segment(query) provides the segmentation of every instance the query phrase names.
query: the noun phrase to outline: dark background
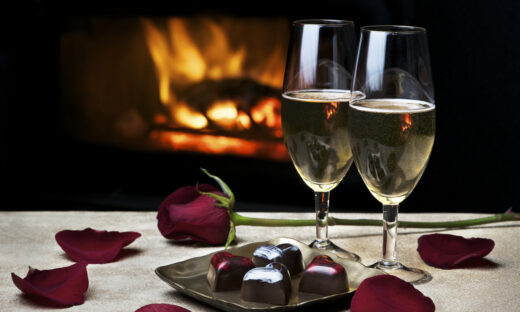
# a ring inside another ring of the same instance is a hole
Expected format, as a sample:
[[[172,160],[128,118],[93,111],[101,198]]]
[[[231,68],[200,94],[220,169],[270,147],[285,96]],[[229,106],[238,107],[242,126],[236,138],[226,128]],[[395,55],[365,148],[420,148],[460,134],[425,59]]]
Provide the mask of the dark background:
[[[81,142],[73,139],[62,130],[60,117],[59,36],[68,30],[70,20],[99,16],[114,17],[216,14],[236,16],[286,16],[291,20],[306,18],[335,18],[352,20],[359,26],[375,24],[397,24],[423,26],[428,31],[437,107],[437,123],[436,140],[430,162],[416,189],[402,205],[402,211],[446,212],[503,212],[516,202],[518,168],[513,163],[518,146],[518,109],[519,78],[520,5],[515,1],[398,1],[321,1],[312,5],[297,1],[262,1],[245,3],[187,1],[183,4],[179,1],[164,2],[154,1],[19,1],[0,9],[0,155],[2,187],[0,202],[1,210],[77,209],[155,210],[164,197],[179,186],[209,181],[198,169],[204,167],[225,180],[235,192],[238,202],[236,210],[312,211],[312,192],[302,182],[291,164],[243,158],[180,153],[149,153]],[[331,194],[332,211],[380,211],[379,203],[367,192],[353,165],[345,180]]]

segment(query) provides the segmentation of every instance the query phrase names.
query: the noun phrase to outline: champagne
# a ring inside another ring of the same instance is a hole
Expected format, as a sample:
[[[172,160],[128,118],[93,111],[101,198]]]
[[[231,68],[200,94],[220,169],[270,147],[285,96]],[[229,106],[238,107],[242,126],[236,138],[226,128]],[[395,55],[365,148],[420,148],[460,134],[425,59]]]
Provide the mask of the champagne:
[[[434,143],[435,123],[435,105],[427,102],[403,99],[379,99],[375,100],[364,100],[349,104],[349,128],[348,132],[357,168],[366,185],[374,197],[384,204],[394,205],[398,204],[408,196],[414,188],[425,170]]]
[[[324,192],[332,190],[336,185],[340,183],[352,164],[352,155],[347,133],[347,117],[350,92],[343,90],[307,90],[283,93],[282,110],[282,124],[285,145],[299,174],[310,188],[318,192]]]

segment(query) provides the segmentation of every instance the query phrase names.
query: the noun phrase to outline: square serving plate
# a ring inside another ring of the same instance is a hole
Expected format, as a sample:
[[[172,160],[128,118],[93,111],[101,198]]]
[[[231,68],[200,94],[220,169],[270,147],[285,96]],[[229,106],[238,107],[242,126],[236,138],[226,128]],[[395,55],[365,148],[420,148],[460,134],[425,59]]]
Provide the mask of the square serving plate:
[[[328,255],[337,262],[344,266],[347,272],[349,291],[329,296],[307,293],[302,293],[297,291],[301,273],[292,277],[293,290],[288,305],[275,305],[245,301],[240,298],[240,290],[220,292],[212,292],[206,278],[211,258],[216,252],[200,257],[192,258],[187,260],[156,268],[155,272],[165,282],[182,293],[220,309],[227,311],[285,311],[316,304],[337,300],[346,300],[350,301],[356,289],[363,280],[370,277],[385,274],[380,270],[369,268],[358,262],[353,261],[338,257],[332,252],[312,248],[296,240],[288,238],[279,238],[273,240],[253,243],[225,250],[235,255],[252,257],[253,253],[260,245],[289,243],[298,247],[302,253],[305,266],[317,255],[323,254]]]

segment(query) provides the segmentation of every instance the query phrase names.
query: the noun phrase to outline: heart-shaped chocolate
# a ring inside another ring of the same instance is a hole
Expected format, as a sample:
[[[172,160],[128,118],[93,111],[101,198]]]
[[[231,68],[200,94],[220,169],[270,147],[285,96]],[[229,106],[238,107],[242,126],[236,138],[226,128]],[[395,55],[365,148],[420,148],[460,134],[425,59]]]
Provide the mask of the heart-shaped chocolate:
[[[289,301],[291,290],[291,281],[290,274],[284,264],[277,262],[273,262],[264,267],[259,267],[252,269],[246,273],[243,279],[241,290],[241,297],[243,300],[255,302],[261,302],[270,304],[285,305]]]
[[[254,251],[252,260],[256,267],[263,267],[271,263],[276,262],[280,262],[284,264],[293,276],[303,271],[303,265],[302,256],[301,252],[298,247],[288,243],[282,243],[284,244],[272,245],[263,245],[259,247]]]
[[[301,277],[299,285],[299,291],[302,292],[314,293],[324,295],[329,295],[341,293],[348,291],[348,284],[346,271],[342,265],[336,262],[330,257],[326,255],[318,255],[312,259],[312,261],[308,264]]]
[[[301,250],[298,247],[288,243],[285,243],[276,245],[282,252],[282,262],[287,268],[292,276],[294,276],[299,273],[303,271],[304,267]]]
[[[212,291],[221,291],[236,290],[241,288],[242,279],[247,272],[254,267],[251,259],[241,256],[235,256],[228,252],[222,251],[222,252],[215,253],[211,259],[207,275],[207,279]]]
[[[276,246],[268,244],[269,245],[263,245],[259,247],[254,251],[252,261],[256,267],[264,267],[270,263],[275,262],[281,262],[282,258],[282,250]]]

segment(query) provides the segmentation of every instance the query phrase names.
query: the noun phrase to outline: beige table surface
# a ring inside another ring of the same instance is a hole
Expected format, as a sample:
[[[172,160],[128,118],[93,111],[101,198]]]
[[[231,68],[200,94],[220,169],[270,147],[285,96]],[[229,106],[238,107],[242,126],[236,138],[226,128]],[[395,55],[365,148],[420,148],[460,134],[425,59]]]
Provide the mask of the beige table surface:
[[[89,286],[84,304],[66,309],[66,311],[134,311],[140,307],[152,303],[168,303],[180,305],[193,311],[217,311],[212,308],[179,293],[159,279],[153,272],[156,267],[211,253],[222,248],[172,244],[161,236],[157,229],[155,212],[108,212],[70,211],[64,212],[0,212],[0,311],[40,311],[53,309],[34,305],[14,286],[10,275],[11,271],[24,278],[29,266],[40,269],[48,269],[72,265],[70,261],[55,241],[54,234],[63,229],[82,229],[89,227],[100,230],[137,231],[143,235],[129,246],[125,256],[118,262],[88,266]],[[441,232],[470,237],[481,237],[493,239],[496,244],[494,250],[486,257],[487,261],[484,266],[461,269],[447,270],[437,269],[424,264],[416,251],[418,237],[433,230],[401,229],[398,241],[398,256],[408,265],[429,271],[433,277],[432,281],[415,287],[432,299],[438,311],[520,311],[520,223],[509,222],[466,229],[447,230]],[[338,245],[356,252],[361,256],[363,264],[370,264],[379,258],[381,246],[381,227],[332,226],[329,232],[330,236]],[[240,226],[237,231],[239,245],[281,237],[289,237],[309,243],[314,237],[314,227],[279,227],[275,228]],[[455,220],[483,216],[475,214],[413,214],[401,213],[400,220]],[[300,218],[313,218],[313,213],[244,213],[244,215],[259,217]],[[348,218],[380,218],[380,214],[356,213],[340,213],[333,216]]]

